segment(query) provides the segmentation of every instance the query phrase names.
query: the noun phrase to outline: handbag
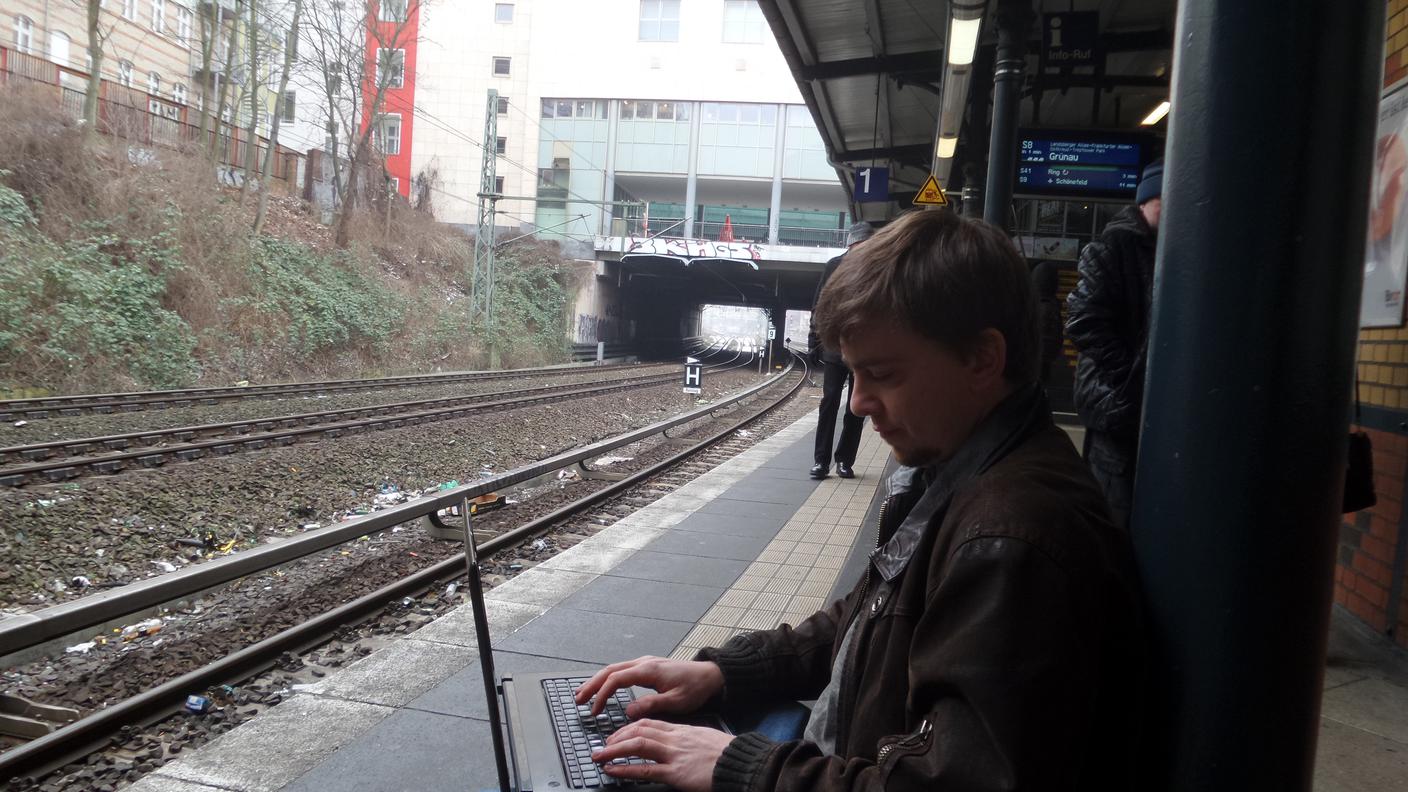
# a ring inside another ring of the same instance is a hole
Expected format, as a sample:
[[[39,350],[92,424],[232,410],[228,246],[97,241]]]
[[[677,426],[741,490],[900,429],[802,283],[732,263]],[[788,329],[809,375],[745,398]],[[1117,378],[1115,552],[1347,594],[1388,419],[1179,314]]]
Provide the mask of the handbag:
[[[1342,506],[1342,512],[1346,514],[1362,510],[1376,505],[1377,498],[1374,487],[1372,445],[1369,435],[1362,430],[1349,433],[1349,438]],[[1355,388],[1355,425],[1362,425],[1358,379],[1356,375]]]

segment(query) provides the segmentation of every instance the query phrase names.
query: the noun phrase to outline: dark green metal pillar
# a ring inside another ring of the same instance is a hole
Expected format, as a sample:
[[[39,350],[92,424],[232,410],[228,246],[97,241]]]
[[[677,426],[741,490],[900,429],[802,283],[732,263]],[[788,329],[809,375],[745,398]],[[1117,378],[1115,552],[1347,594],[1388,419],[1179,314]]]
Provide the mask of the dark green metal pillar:
[[[1007,228],[1016,172],[1018,126],[1021,96],[1025,74],[1027,36],[1034,16],[1031,0],[999,0],[996,16],[998,28],[998,41],[994,71],[994,85],[992,119],[983,214],[985,220],[1003,228]],[[974,90],[983,90],[983,86],[975,84]]]
[[[1148,790],[1270,790],[1297,792],[1311,789],[1342,484],[1383,37],[1383,1],[1329,4],[1307,0],[1185,0],[1180,4],[1146,395],[1132,531],[1150,617],[1154,658],[1144,777]]]

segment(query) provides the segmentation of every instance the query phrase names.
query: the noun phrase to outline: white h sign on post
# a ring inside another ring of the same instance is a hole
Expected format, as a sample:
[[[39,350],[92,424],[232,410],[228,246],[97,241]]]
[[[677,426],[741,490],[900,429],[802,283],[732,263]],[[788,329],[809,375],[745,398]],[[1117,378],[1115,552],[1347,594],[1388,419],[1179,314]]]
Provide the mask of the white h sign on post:
[[[687,357],[684,369],[684,382],[683,393],[699,395],[702,391],[702,365],[700,361],[692,357]]]

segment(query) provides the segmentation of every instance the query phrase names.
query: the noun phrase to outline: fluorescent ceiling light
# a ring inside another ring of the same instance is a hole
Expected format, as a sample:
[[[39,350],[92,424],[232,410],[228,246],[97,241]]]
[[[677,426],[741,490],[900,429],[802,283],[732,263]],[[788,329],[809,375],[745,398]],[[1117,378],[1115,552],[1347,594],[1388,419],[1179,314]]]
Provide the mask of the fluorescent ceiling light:
[[[1171,106],[1169,100],[1163,100],[1141,121],[1141,125],[1148,126],[1156,124],[1164,118],[1169,111]]]
[[[955,153],[957,140],[957,136],[939,136],[936,152],[936,157],[940,159],[945,159],[952,158]]]
[[[956,66],[966,66],[973,62],[982,19],[952,19],[950,26],[948,64]]]

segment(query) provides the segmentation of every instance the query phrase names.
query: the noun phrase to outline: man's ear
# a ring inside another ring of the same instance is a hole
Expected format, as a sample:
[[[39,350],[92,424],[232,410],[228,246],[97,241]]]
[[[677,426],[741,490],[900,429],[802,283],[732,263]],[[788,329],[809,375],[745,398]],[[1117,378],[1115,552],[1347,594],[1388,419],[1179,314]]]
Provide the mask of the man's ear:
[[[981,332],[971,348],[967,363],[974,386],[985,389],[1004,380],[1005,374],[1007,352],[1005,338],[1001,332],[994,328],[987,328]]]

